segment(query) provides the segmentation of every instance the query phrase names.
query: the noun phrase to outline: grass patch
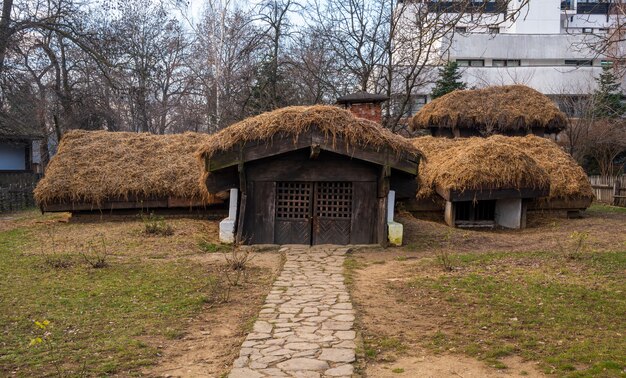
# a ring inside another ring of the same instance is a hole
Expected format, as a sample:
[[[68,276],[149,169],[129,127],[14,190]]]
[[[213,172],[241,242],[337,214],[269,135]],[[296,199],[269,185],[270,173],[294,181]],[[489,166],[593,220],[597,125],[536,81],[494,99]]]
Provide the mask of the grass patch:
[[[626,366],[626,341],[624,323],[626,311],[626,285],[623,278],[626,262],[626,252],[587,252],[582,259],[569,260],[564,256],[552,253],[535,252],[510,254],[497,253],[477,255],[459,255],[456,262],[462,269],[458,272],[432,277],[417,277],[409,284],[413,289],[425,291],[426,297],[436,298],[436,305],[445,307],[441,310],[455,324],[454,331],[438,332],[431,337],[429,345],[436,350],[445,351],[453,348],[483,360],[497,369],[507,368],[499,359],[514,354],[530,360],[540,361],[545,372],[570,377],[623,377]]]
[[[130,258],[112,263],[105,269],[91,269],[75,252],[71,259],[74,263],[60,270],[46,265],[46,255],[28,253],[29,247],[34,245],[30,233],[20,228],[0,233],[0,311],[0,375],[10,375],[16,368],[24,376],[38,376],[52,374],[59,363],[65,375],[79,375],[85,370],[87,375],[134,374],[142,367],[154,363],[157,358],[156,342],[149,342],[155,338],[177,339],[183,336],[185,322],[180,321],[201,311],[205,299],[206,283],[209,277],[205,269],[199,264],[183,260],[171,261]],[[49,336],[44,345],[29,346],[30,340],[37,335],[35,320],[49,320]]]
[[[211,253],[226,252],[230,251],[233,247],[225,244],[214,243],[204,240],[200,240],[197,246],[201,249],[200,250],[206,253]]]
[[[363,336],[363,354],[368,360],[379,361],[395,361],[398,355],[403,353],[407,350],[407,346],[398,339],[394,337],[377,337]]]
[[[592,213],[609,213],[626,214],[626,207],[622,207],[606,205],[607,204],[594,203],[585,211]]]

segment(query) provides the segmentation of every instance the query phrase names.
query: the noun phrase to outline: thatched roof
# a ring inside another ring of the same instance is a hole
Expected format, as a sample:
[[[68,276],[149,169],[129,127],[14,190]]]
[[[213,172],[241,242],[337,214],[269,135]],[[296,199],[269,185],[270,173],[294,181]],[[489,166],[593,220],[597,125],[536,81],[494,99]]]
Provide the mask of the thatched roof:
[[[82,203],[93,204],[97,209],[104,201],[133,198],[165,198],[169,197],[187,199],[191,201],[204,200],[209,203],[216,199],[212,196],[207,197],[197,182],[202,170],[194,156],[199,146],[211,138],[205,134],[190,133],[171,135],[157,135],[142,133],[96,131],[92,132],[75,130],[66,133],[62,139],[57,153],[48,166],[45,177],[40,181],[35,190],[35,196],[39,205],[67,203]]]
[[[460,191],[474,190],[525,189],[547,189],[550,184],[547,173],[531,158],[519,149],[489,138],[448,139],[427,136],[413,139],[413,144],[422,151],[424,157],[419,172],[420,189],[418,193],[418,198],[424,198],[434,196],[436,189]]]
[[[0,139],[42,139],[42,132],[33,125],[25,122],[5,113],[0,113]]]
[[[508,86],[498,86],[475,90],[457,90],[434,100],[423,107],[410,121],[411,129],[440,128],[465,128],[478,129],[481,133],[490,134],[500,131],[539,128],[544,128],[546,132],[558,132],[565,128],[567,120],[565,115],[550,98],[531,88],[521,85],[512,85]]]
[[[592,188],[587,175],[581,166],[565,151],[558,145],[549,139],[530,135],[523,137],[507,137],[498,135],[492,137],[493,140],[520,149],[536,161],[542,169],[546,171],[550,179],[550,194],[549,199],[592,199],[594,196]]]
[[[315,105],[317,106],[295,106],[283,108],[252,117],[232,125],[215,134],[213,138],[207,140],[199,151],[201,158],[209,157],[221,151],[226,151],[238,144],[256,141],[266,141],[277,135],[288,136],[297,141],[299,135],[313,128],[319,129],[328,142],[334,143],[338,137],[342,138],[348,147],[353,148],[357,146],[368,147],[378,150],[388,148],[397,153],[418,154],[418,150],[406,139],[393,133],[374,122],[356,117],[350,112],[335,106]]]
[[[507,137],[498,135],[487,138],[461,138],[453,139],[430,137],[420,137],[412,140],[413,144],[423,152],[423,158],[419,173],[420,187],[417,198],[433,198],[436,186],[456,190],[474,190],[490,188],[547,188],[549,184],[550,193],[548,199],[587,199],[593,197],[590,185],[583,170],[570,156],[551,140],[531,135],[523,137]]]

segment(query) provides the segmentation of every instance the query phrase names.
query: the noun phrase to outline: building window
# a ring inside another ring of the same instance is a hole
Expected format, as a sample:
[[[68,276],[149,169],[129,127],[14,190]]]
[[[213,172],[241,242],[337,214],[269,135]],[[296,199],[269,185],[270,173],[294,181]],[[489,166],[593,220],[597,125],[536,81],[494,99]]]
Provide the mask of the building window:
[[[593,64],[592,60],[565,60],[565,65],[572,66],[592,66]]]
[[[517,67],[521,66],[521,61],[519,60],[505,60],[501,59],[499,60],[495,59],[493,60],[492,61],[492,66],[497,67]]]
[[[601,66],[611,66],[613,65],[613,61],[607,60],[601,60]]]
[[[489,34],[499,34],[500,30],[498,27],[490,27],[488,30]]]
[[[414,95],[416,96],[411,96],[411,98],[406,110],[405,111],[404,115],[407,117],[411,117],[417,113],[427,102],[427,96],[425,95]]]
[[[603,33],[608,33],[609,31],[609,29],[607,28],[600,28],[599,27],[598,32]]]
[[[588,34],[592,34],[593,32],[593,28],[582,28],[582,33]]]
[[[484,65],[484,60],[480,60],[472,59],[474,60],[466,59],[457,59],[456,62],[460,67],[469,67],[467,66],[476,67],[483,67]]]
[[[467,27],[455,27],[455,32],[460,33],[467,33]]]

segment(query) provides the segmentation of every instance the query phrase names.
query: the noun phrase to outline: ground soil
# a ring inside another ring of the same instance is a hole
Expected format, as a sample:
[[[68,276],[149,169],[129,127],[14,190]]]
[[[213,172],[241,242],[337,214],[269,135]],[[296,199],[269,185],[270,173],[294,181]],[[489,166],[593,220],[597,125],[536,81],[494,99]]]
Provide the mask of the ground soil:
[[[428,345],[436,331],[454,332],[454,325],[447,316],[445,302],[437,298],[419,298],[420,292],[413,290],[402,290],[406,282],[417,274],[427,277],[435,277],[443,273],[438,269],[416,271],[417,261],[421,259],[434,259],[443,248],[458,253],[481,253],[503,251],[512,253],[530,251],[556,251],[569,245],[571,234],[576,231],[589,233],[589,248],[596,250],[614,250],[626,246],[626,214],[591,212],[582,219],[567,219],[550,214],[533,214],[529,216],[527,229],[516,231],[504,230],[486,231],[456,230],[451,229],[441,222],[418,220],[406,213],[398,218],[404,224],[405,246],[401,248],[367,249],[356,251],[352,254],[356,267],[351,274],[351,295],[357,311],[357,326],[362,340],[396,340],[402,343],[403,349],[381,350],[375,358],[360,357],[358,369],[363,376],[370,377],[489,377],[544,376],[537,362],[524,360],[514,356],[500,359],[508,368],[499,370],[485,362],[461,354],[453,350],[437,354]]]
[[[238,279],[237,285],[228,285],[236,280],[232,270],[227,279],[224,272],[233,249],[218,243],[218,221],[180,218],[176,219],[166,218],[165,222],[174,229],[171,236],[145,235],[145,222],[140,219],[110,220],[105,217],[99,221],[84,222],[72,220],[69,213],[62,213],[41,215],[38,211],[31,210],[0,216],[0,232],[21,228],[29,231],[28,254],[68,254],[75,255],[87,250],[90,244],[95,244],[98,248],[105,243],[109,261],[140,263],[143,259],[155,262],[177,260],[190,260],[201,263],[206,269],[207,277],[218,277],[214,298],[209,298],[205,307],[197,316],[179,320],[186,323],[183,333],[172,338],[159,336],[143,337],[142,341],[161,350],[155,365],[144,369],[141,373],[147,376],[164,377],[220,377],[229,371],[233,361],[238,355],[241,344],[252,325],[276,276],[281,271],[283,259],[276,250],[253,252],[253,258],[246,263],[246,274]],[[223,301],[224,289],[231,286],[227,301]],[[203,250],[201,244],[210,245],[211,251]]]
[[[257,254],[251,262],[250,274],[239,288],[232,289],[229,302],[207,307],[205,311],[190,321],[185,335],[179,340],[164,340],[161,359],[156,366],[150,369],[146,369],[143,373],[149,376],[162,377],[218,377],[224,375],[230,370],[233,361],[238,356],[241,345],[258,312],[281,265],[279,255],[274,252],[263,252]],[[213,254],[208,256],[212,258],[221,254]],[[206,260],[206,255],[200,259]]]

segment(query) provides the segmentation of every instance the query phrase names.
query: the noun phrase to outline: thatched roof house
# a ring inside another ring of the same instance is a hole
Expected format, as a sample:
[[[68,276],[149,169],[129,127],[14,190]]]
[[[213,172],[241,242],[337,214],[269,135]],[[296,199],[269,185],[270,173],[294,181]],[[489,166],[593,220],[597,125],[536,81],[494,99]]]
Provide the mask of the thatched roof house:
[[[204,143],[198,155],[205,168],[205,174],[202,179],[209,193],[230,188],[238,188],[241,195],[237,213],[237,240],[248,243],[303,244],[383,244],[387,241],[386,232],[387,197],[390,189],[396,189],[399,196],[414,197],[417,187],[416,177],[420,153],[408,140],[383,128],[377,123],[356,117],[349,111],[333,106],[296,106],[276,110],[246,119],[219,132]]]
[[[420,190],[417,194],[419,198],[426,198],[438,193],[444,198],[449,197],[449,193],[471,193],[475,196],[483,192],[489,193],[499,190],[515,190],[520,191],[528,189],[537,190],[538,193],[547,193],[550,187],[550,181],[548,175],[537,162],[520,149],[492,138],[480,138],[458,139],[436,138],[428,136],[413,139],[413,144],[424,152],[424,159],[419,174]]]
[[[511,85],[509,86],[498,86],[475,90],[458,90],[436,99],[424,106],[410,121],[410,126],[413,130],[420,129],[430,129],[433,136],[465,137],[474,136],[486,136],[494,134],[502,134],[512,136],[520,136],[531,134],[542,136],[546,134],[558,133],[565,128],[567,120],[565,115],[550,98],[531,88],[521,85]]]
[[[472,201],[476,203],[485,200],[497,200],[501,198],[522,198],[522,205],[534,208],[576,210],[588,208],[593,198],[590,184],[584,171],[564,150],[551,140],[533,135],[522,137],[509,137],[497,135],[486,138],[438,138],[429,136],[412,139],[412,143],[424,154],[419,174],[419,190],[417,194],[417,200],[419,204],[414,210],[426,209],[430,210],[443,209],[445,201],[452,202]]]
[[[65,211],[148,208],[164,208],[201,206],[219,201],[215,196],[209,194],[198,185],[201,169],[195,158],[196,151],[201,144],[209,141],[210,135],[191,133],[172,135],[159,135],[122,132],[90,131],[75,130],[66,133],[62,139],[57,153],[50,163],[45,176],[39,183],[35,191],[36,201],[44,211]]]

